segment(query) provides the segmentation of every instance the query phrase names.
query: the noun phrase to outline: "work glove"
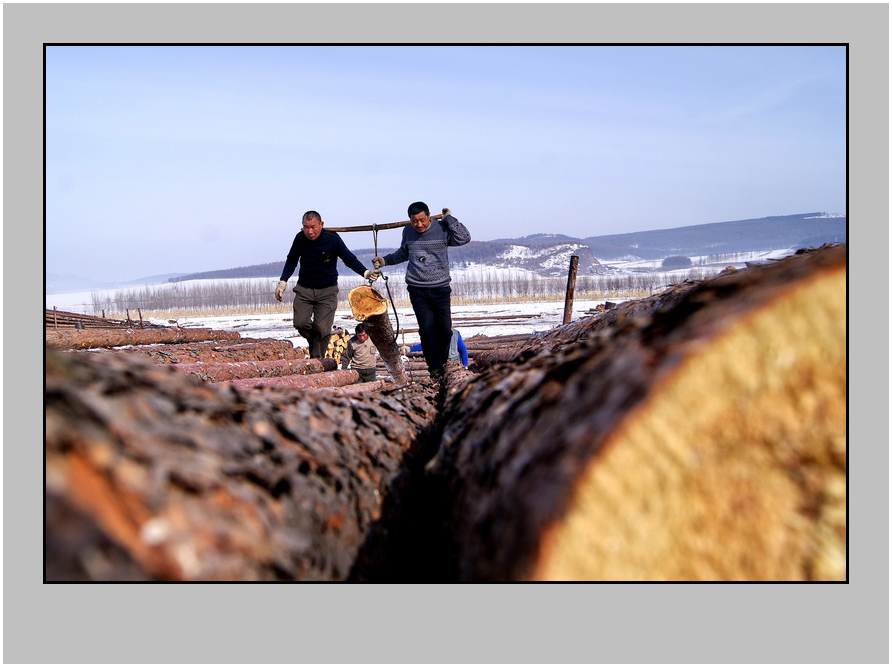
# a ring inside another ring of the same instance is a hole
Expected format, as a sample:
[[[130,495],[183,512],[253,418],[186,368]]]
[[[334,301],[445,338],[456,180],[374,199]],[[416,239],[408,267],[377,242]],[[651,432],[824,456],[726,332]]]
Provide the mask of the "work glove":
[[[370,270],[366,270],[363,275],[366,280],[373,282],[382,276],[381,272],[377,269]]]
[[[282,296],[286,288],[287,284],[285,280],[280,280],[276,288],[275,293],[275,297],[278,301],[282,302]]]
[[[449,208],[443,208],[442,210],[442,214],[445,216],[451,216],[451,212]]]
[[[375,269],[379,269],[386,265],[384,258],[380,256],[377,256],[372,259],[372,263]]]
[[[399,347],[399,351],[401,356],[406,356],[407,358],[410,352],[410,348],[404,345]]]

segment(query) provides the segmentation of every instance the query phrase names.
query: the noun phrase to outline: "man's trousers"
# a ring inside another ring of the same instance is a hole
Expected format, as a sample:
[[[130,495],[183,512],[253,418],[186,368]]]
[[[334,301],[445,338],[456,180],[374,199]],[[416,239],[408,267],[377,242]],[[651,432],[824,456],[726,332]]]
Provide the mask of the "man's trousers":
[[[294,287],[295,296],[293,304],[293,324],[298,333],[307,340],[310,358],[322,358],[327,351],[337,307],[338,297],[338,285],[317,289],[306,288],[299,284]]]
[[[449,285],[429,288],[407,285],[409,296],[418,324],[423,354],[429,370],[433,372],[442,370],[447,360],[452,327],[450,298],[452,289]]]

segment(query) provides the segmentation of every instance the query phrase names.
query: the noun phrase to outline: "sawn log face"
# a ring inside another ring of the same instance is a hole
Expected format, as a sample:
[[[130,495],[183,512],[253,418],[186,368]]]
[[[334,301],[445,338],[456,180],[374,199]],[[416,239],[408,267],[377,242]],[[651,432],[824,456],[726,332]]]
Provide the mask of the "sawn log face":
[[[724,273],[712,280],[681,284],[666,292],[557,329],[465,383],[446,399],[441,448],[429,472],[446,489],[452,545],[459,580],[576,579],[777,580],[846,578],[845,246],[836,246],[754,269]]]
[[[224,580],[344,580],[381,511],[382,502],[437,410],[428,390],[418,387],[369,399],[283,390],[274,392],[225,389],[128,355],[79,355],[46,348],[46,580],[134,580],[143,579]]]

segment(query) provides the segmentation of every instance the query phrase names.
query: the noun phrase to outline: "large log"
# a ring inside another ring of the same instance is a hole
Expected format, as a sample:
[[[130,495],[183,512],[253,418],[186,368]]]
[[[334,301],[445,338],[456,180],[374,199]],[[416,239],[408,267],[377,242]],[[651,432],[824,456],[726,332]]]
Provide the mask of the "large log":
[[[147,357],[156,363],[163,364],[178,363],[263,361],[279,359],[303,359],[307,357],[307,349],[302,347],[295,348],[290,340],[264,339],[242,339],[243,342],[235,343],[212,341],[208,342],[154,345],[150,346],[103,350],[91,350],[83,354],[137,354]]]
[[[237,340],[241,337],[238,332],[207,329],[161,328],[159,329],[117,329],[59,330],[45,332],[46,344],[55,348],[77,350],[118,347],[130,345],[143,345],[159,343],[190,342],[217,340]]]
[[[202,383],[170,368],[128,355],[79,355],[46,348],[45,475],[45,580],[344,580],[385,509],[384,503],[407,477],[406,467],[421,447],[436,411],[434,396],[425,387],[406,387],[401,393],[377,393],[374,398],[342,397],[307,391],[245,392]]]
[[[355,319],[365,324],[368,333],[395,384],[407,384],[409,380],[401,362],[397,340],[387,314],[387,305],[385,297],[371,287],[363,285],[350,291],[348,298]]]
[[[329,357],[322,359],[279,360],[255,362],[208,363],[178,364],[171,364],[176,370],[194,375],[207,382],[221,382],[240,379],[289,376],[294,375],[304,375],[337,370],[337,362]]]
[[[265,377],[238,379],[219,383],[223,387],[229,386],[243,390],[264,388],[287,389],[312,389],[330,387],[339,387],[353,384],[358,381],[359,375],[357,371],[350,369],[341,369],[314,373],[307,375],[290,375],[278,377]]]
[[[681,284],[660,295],[633,302],[542,336],[513,360],[483,371],[446,400],[442,447],[428,468],[432,483],[442,486],[457,580],[843,580],[847,579],[846,305],[846,246],[840,245],[801,254],[768,266],[728,272],[711,280]]]

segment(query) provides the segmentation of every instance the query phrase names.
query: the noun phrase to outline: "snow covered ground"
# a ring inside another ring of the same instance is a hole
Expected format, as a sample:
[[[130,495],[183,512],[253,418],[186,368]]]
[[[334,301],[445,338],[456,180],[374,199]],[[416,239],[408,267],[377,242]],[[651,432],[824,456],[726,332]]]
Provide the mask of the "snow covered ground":
[[[555,302],[537,302],[499,305],[488,304],[465,306],[452,306],[453,326],[461,332],[463,338],[469,338],[475,335],[495,336],[544,332],[562,324],[564,304]],[[295,347],[305,347],[307,342],[296,333],[290,317],[283,314],[259,315],[252,314],[239,316],[199,317],[178,318],[178,326],[208,328],[238,331],[244,338],[270,338],[291,340]],[[399,343],[410,345],[420,342],[418,333],[405,331],[417,329],[417,323],[411,308],[397,308],[399,327]],[[357,323],[349,310],[338,310],[333,327],[344,328],[351,334]],[[584,312],[604,302],[600,301],[575,301],[571,320],[575,321],[587,316]],[[391,326],[397,331],[397,317],[389,310]],[[168,322],[155,320],[163,325]],[[510,317],[517,319],[500,319]]]
[[[453,297],[453,323],[465,338],[480,334],[489,336],[541,332],[562,324],[564,304],[562,300],[539,302],[508,302],[497,304],[458,305]],[[305,341],[297,335],[291,323],[290,309],[286,303],[279,313],[233,315],[210,317],[178,317],[177,324],[184,327],[202,327],[237,331],[245,337],[289,339],[297,346],[305,346]],[[661,271],[661,260],[601,261],[619,274],[649,271],[660,276],[663,285],[677,282],[693,271],[702,270],[703,276],[711,275],[728,266],[743,268],[746,261],[778,259],[792,254],[792,248],[772,251],[736,254],[716,267],[704,268],[709,258],[691,257],[693,267],[686,269]],[[93,291],[44,295],[46,307],[72,312],[93,314]],[[494,281],[504,280],[528,274],[525,270],[477,265],[464,269],[452,268],[454,278],[458,279],[465,274],[475,280]],[[419,341],[418,334],[412,331],[418,327],[410,307],[402,307],[390,313],[392,327],[400,332],[400,341],[410,345]],[[586,311],[604,303],[605,299],[595,300],[575,300],[572,321],[584,317]],[[339,310],[333,326],[352,331],[356,324],[349,310]],[[277,282],[275,278],[262,279],[243,279],[255,283],[260,290],[271,295]],[[141,289],[130,285],[107,292]],[[170,324],[168,320],[148,320],[165,325]],[[165,288],[176,289],[175,284],[163,283]],[[215,281],[188,281],[193,284]],[[613,303],[624,299],[610,298]]]

